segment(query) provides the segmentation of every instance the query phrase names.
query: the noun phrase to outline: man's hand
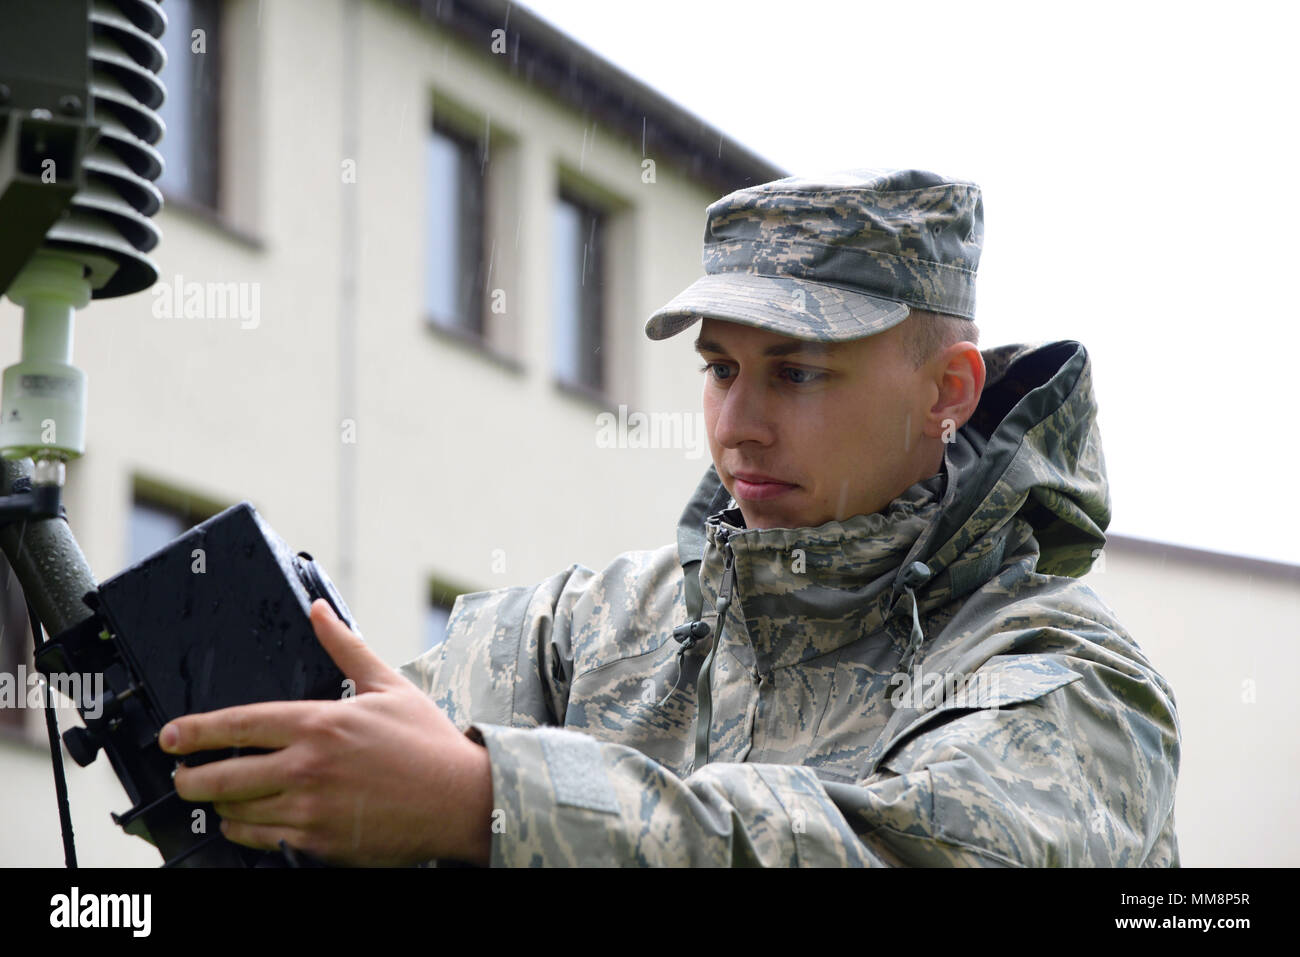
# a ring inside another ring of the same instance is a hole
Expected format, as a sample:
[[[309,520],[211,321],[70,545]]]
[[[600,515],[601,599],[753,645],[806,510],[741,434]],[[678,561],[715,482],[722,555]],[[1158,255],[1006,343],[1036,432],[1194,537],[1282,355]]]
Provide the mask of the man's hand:
[[[487,750],[464,736],[437,706],[403,676],[389,667],[337,618],[327,602],[319,598],[311,606],[311,619],[318,640],[346,677],[356,682],[355,695],[335,701],[266,702],[178,718],[165,726],[159,740],[164,751],[177,755],[236,746],[278,749],[177,770],[174,781],[178,794],[187,801],[213,801],[226,838],[253,848],[276,849],[282,838],[292,847],[333,863],[360,865],[410,865],[440,857],[488,865],[490,848],[491,780]]]

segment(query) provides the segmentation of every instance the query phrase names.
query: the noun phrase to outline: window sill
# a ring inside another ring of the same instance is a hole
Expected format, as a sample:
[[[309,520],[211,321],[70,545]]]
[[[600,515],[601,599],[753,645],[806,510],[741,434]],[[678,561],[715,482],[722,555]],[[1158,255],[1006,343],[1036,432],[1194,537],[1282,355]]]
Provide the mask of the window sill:
[[[593,405],[604,411],[617,415],[618,409],[612,398],[603,392],[583,384],[556,377],[552,380],[554,387],[561,392]]]
[[[495,349],[482,336],[454,327],[445,325],[426,315],[423,325],[434,335],[467,348],[480,357],[488,360],[509,372],[522,375],[525,371],[523,364],[516,359]]]
[[[251,234],[236,226],[222,216],[219,211],[187,198],[164,193],[163,212],[172,209],[191,219],[213,228],[217,231],[251,249],[258,251],[264,250],[265,244],[260,238]]]

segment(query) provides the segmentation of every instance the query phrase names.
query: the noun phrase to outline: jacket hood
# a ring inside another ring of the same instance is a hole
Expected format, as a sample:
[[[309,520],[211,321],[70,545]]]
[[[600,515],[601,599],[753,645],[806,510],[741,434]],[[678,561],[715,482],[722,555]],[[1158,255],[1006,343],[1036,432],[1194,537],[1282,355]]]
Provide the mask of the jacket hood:
[[[900,499],[915,495],[920,486],[942,493],[939,511],[898,566],[895,590],[928,581],[933,585],[945,570],[949,599],[977,588],[998,571],[1016,517],[1029,525],[1040,549],[1036,570],[1043,574],[1079,577],[1087,572],[1106,541],[1104,532],[1110,521],[1110,498],[1096,414],[1089,355],[1081,342],[1066,340],[1040,344],[1010,344],[981,351],[986,367],[986,385],[975,413],[946,446],[943,472],[908,490]],[[705,522],[739,521],[739,512],[711,464],[678,522],[678,552],[682,565],[701,559],[706,543]],[[832,522],[814,529],[787,530],[786,535],[816,537],[844,523]]]
[[[1086,574],[1106,540],[1104,533],[1111,519],[1110,500],[1088,353],[1082,344],[1068,340],[1039,345],[1005,345],[982,352],[987,369],[986,386],[974,416],[957,434],[964,440],[950,444],[944,457],[948,482],[940,518],[922,545],[924,554],[917,556],[935,571],[949,566],[1017,517],[1028,523],[1040,548],[1037,569],[1041,574],[1080,577]]]

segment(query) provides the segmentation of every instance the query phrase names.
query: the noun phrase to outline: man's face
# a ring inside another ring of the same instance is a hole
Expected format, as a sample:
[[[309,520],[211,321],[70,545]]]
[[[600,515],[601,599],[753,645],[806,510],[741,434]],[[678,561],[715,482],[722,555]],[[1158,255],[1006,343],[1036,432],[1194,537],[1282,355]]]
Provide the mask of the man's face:
[[[713,461],[724,486],[738,502],[748,528],[807,527],[879,511],[913,483],[934,473],[921,446],[923,420],[938,398],[938,388],[908,362],[902,351],[901,324],[872,337],[840,343],[812,343],[737,323],[704,318],[695,347],[705,361],[703,407]]]

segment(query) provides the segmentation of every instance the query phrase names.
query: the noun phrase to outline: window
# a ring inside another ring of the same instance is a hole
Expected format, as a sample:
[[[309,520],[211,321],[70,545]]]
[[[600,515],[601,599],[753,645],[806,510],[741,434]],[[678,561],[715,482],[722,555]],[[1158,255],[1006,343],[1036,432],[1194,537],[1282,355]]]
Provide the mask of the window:
[[[130,566],[170,544],[175,538],[221,511],[223,507],[213,501],[192,496],[152,479],[137,476],[133,479],[134,495],[129,519],[128,538],[128,552],[123,568]]]
[[[450,616],[456,597],[460,592],[440,583],[434,582],[430,590],[429,601],[426,609],[425,624],[424,649],[428,650],[442,643],[445,639]]]
[[[561,383],[598,393],[605,390],[604,333],[604,268],[606,223],[604,213],[562,192],[554,209],[553,235],[554,263],[552,305],[556,376]]]
[[[161,549],[193,526],[183,516],[174,511],[146,502],[135,500],[130,517],[130,539],[127,566],[131,565]]]
[[[158,145],[166,167],[156,183],[166,196],[216,210],[218,203],[218,143],[220,75],[219,0],[167,0],[166,9],[168,25],[162,38],[167,60],[160,77],[168,93],[158,112],[167,129]]]
[[[431,603],[427,611],[426,622],[425,648],[430,649],[442,643],[446,636],[446,631],[450,616],[451,606],[438,603]]]
[[[479,338],[484,337],[483,298],[486,271],[484,249],[486,155],[479,142],[436,122],[429,134],[426,152],[426,184],[424,290],[424,310],[430,322]]]

